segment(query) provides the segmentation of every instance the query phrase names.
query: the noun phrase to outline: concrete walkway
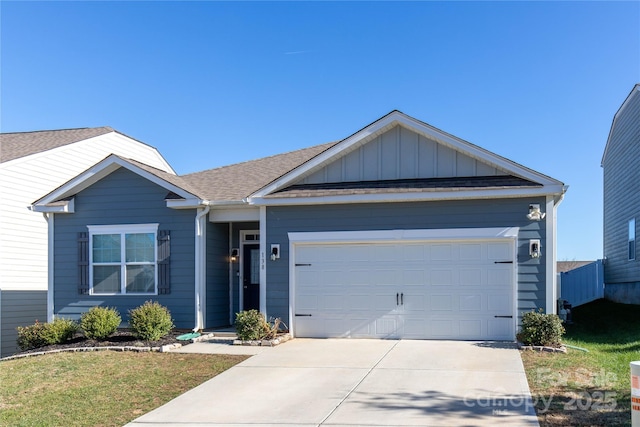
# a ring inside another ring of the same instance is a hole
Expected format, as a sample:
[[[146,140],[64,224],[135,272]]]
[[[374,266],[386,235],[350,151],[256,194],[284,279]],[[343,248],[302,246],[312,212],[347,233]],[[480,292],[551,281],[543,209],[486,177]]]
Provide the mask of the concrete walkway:
[[[424,341],[404,340],[296,339],[273,348],[244,347],[249,350],[260,353],[127,425],[132,427],[153,426],[433,426],[538,426],[519,352],[512,344],[484,342]],[[199,343],[186,346],[183,351],[193,352],[198,348],[212,350],[215,344]]]

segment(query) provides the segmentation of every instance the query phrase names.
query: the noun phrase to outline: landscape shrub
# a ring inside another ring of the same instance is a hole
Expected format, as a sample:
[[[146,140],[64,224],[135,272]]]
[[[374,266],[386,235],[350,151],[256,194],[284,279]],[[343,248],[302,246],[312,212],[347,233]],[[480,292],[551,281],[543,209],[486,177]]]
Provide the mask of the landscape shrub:
[[[522,321],[522,328],[517,338],[524,344],[529,345],[557,347],[561,346],[561,339],[565,332],[560,318],[554,314],[544,314],[541,308],[538,312],[532,311],[524,314]]]
[[[174,324],[169,310],[157,302],[147,301],[142,305],[129,311],[129,324],[134,334],[141,340],[156,341],[168,334],[174,328]]]
[[[17,343],[21,350],[26,350],[41,347],[46,345],[61,344],[73,337],[78,329],[78,324],[70,319],[56,317],[52,323],[41,323],[37,321],[32,325],[17,328],[18,334]]]
[[[70,319],[58,317],[55,317],[52,323],[46,323],[45,334],[50,344],[58,344],[66,342],[73,337],[79,328],[78,323]]]
[[[86,337],[90,339],[102,340],[115,333],[122,320],[118,311],[114,308],[97,306],[92,308],[81,316],[80,325]]]
[[[236,314],[236,332],[239,339],[245,341],[267,339],[271,339],[275,338],[280,330],[280,327],[284,325],[279,317],[270,322],[266,321],[265,317],[258,310],[248,310]]]
[[[260,312],[254,309],[255,310],[247,310],[236,314],[236,323],[235,325],[237,334],[239,339],[245,341],[261,339],[269,330],[269,326],[264,317]]]

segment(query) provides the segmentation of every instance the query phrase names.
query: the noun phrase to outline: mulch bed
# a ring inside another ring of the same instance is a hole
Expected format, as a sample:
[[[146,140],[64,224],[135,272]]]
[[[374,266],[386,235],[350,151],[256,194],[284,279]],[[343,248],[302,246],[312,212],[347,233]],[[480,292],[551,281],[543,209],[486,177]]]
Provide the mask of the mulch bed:
[[[178,336],[191,332],[190,330],[174,330],[164,337],[156,341],[145,341],[137,339],[129,329],[119,329],[116,333],[104,340],[95,340],[89,339],[78,333],[75,337],[63,344],[49,345],[28,350],[22,351],[15,354],[27,354],[55,350],[92,347],[160,347],[166,345],[177,343],[184,345],[190,344],[191,340],[183,341],[177,339]]]

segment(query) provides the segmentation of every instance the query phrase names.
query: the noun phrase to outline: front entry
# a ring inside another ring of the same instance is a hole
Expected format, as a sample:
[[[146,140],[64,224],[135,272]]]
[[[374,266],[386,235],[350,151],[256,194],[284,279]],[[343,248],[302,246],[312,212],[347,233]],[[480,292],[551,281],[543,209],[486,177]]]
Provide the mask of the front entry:
[[[260,297],[259,293],[260,273],[260,252],[258,244],[244,244],[243,249],[243,310],[259,310],[259,305]]]

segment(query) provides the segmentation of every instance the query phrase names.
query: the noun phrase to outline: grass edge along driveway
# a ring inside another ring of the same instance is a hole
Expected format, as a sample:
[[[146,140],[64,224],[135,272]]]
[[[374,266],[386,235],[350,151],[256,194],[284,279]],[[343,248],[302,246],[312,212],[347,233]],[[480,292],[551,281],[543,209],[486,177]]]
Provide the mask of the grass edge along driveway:
[[[23,426],[121,426],[154,409],[244,360],[248,356],[164,353],[104,352],[59,353],[0,362],[0,425]]]
[[[630,403],[630,361],[640,360],[640,306],[614,303],[606,300],[598,300],[573,309],[573,325],[566,325],[567,333],[562,341],[567,344],[587,349],[588,353],[569,348],[567,354],[524,351],[521,354],[538,417],[541,426],[631,426]]]

